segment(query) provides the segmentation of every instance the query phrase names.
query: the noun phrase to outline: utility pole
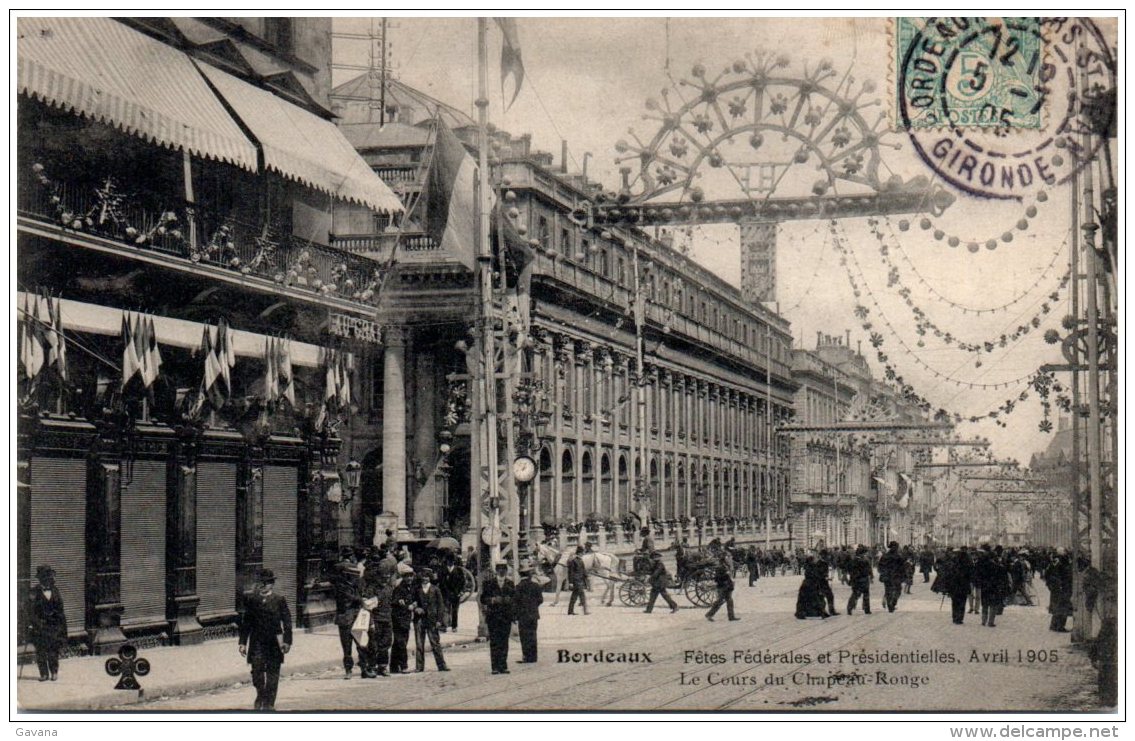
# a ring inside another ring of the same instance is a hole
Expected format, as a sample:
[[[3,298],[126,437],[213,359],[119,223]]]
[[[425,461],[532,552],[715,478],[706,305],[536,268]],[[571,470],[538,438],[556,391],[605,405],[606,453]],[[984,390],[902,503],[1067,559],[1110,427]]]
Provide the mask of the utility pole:
[[[499,560],[500,513],[498,435],[496,387],[495,315],[493,296],[492,252],[489,242],[489,187],[487,117],[488,100],[487,95],[487,18],[478,18],[478,97],[475,103],[478,110],[478,174],[475,216],[477,239],[476,247],[480,313],[481,371],[479,382],[481,407],[478,417],[479,459],[475,463],[479,469],[475,478],[478,485],[478,500],[473,503],[478,520],[484,504],[482,497],[487,494],[492,527],[496,539],[491,548],[491,561],[494,566]],[[476,536],[481,537],[483,523],[479,523]]]
[[[769,551],[771,547],[771,514],[773,481],[774,441],[771,386],[771,370],[772,342],[771,323],[766,321],[766,462],[766,470],[768,489],[765,493],[765,550]]]
[[[639,251],[637,241],[631,238],[634,299],[634,312],[636,343],[636,368],[637,372],[636,391],[636,402],[639,430],[639,455],[641,463],[641,474],[637,482],[637,491],[634,498],[636,506],[644,499],[649,501],[651,493],[649,479],[649,466],[647,450],[646,400],[645,387],[647,378],[644,363],[645,298],[642,293],[639,259]],[[650,522],[649,507],[646,516],[640,525],[644,528],[649,528]]]

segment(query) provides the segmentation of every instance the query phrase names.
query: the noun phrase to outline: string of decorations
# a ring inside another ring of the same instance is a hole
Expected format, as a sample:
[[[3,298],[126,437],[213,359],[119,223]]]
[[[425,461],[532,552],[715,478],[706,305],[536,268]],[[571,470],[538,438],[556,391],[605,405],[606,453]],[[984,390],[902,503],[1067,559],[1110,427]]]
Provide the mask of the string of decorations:
[[[936,289],[921,273],[902,247],[894,231],[894,227],[888,218],[887,223],[891,231],[894,249],[898,252],[909,266],[920,284],[924,287],[940,301],[965,314],[973,313],[978,315],[1003,311],[1022,301],[1030,295],[1039,285],[1045,281],[1058,260],[1064,253],[1068,237],[1054,251],[1049,262],[1033,285],[1009,301],[999,306],[979,309],[971,307],[949,299]]]
[[[889,288],[899,286],[898,293],[914,317],[918,337],[917,347],[925,347],[924,337],[928,334],[959,350],[974,354],[991,353],[999,348],[1004,349],[1012,342],[1017,342],[1032,331],[1040,327],[1044,316],[1051,312],[1053,303],[1059,302],[1061,291],[1065,289],[1070,280],[1070,270],[1065,273],[1056,290],[1049,294],[1037,313],[1010,333],[1003,333],[997,338],[975,343],[967,342],[942,329],[912,300],[910,288],[902,284],[900,270],[890,258],[891,247],[885,241],[885,237],[879,229],[877,220],[869,218],[868,222],[876,239],[880,242],[879,251],[888,273],[887,284]],[[1039,284],[1039,279],[1021,297],[1029,295]],[[1062,252],[1067,240],[1067,235],[1058,253]]]
[[[1041,396],[1044,415],[1040,428],[1044,432],[1051,431],[1050,406],[1045,405],[1049,392],[1063,388],[1051,373],[1038,371],[1011,381],[994,384],[980,384],[954,379],[930,367],[908,348],[886,318],[862,277],[862,272],[853,254],[843,244],[837,232],[838,222],[832,220],[830,224],[834,246],[841,254],[840,264],[844,267],[854,297],[860,302],[865,291],[885,324],[903,348],[919,365],[939,378],[972,389],[991,389],[1014,387],[1026,382]],[[965,416],[956,412],[952,413],[941,407],[935,410],[933,404],[913,388],[890,362],[890,358],[883,350],[884,339],[869,320],[870,310],[859,302],[854,311],[865,332],[869,333],[871,345],[876,351],[877,360],[884,368],[884,378],[895,384],[904,400],[914,405],[927,415],[933,411],[934,421],[952,421],[957,424],[964,422],[976,423],[987,419],[1002,427],[1008,427],[1002,417],[1011,414],[1019,403],[1029,399],[1029,389],[1022,390],[1017,396],[1007,399],[997,407],[982,414]],[[857,281],[850,264],[854,262],[861,279]]]
[[[1011,243],[1014,238],[1014,231],[1026,232],[1029,228],[1030,224],[1028,220],[1035,217],[1038,212],[1037,204],[1047,202],[1048,194],[1042,190],[1036,194],[1034,202],[1025,208],[1022,216],[1014,224],[1011,228],[1003,232],[999,237],[983,239],[976,239],[962,238],[935,227],[935,223],[930,216],[923,216],[919,221],[919,227],[925,231],[933,230],[933,235],[936,240],[946,242],[951,248],[956,248],[964,242],[970,252],[977,253],[983,244],[988,250],[995,250],[1000,243]],[[898,225],[901,232],[909,231],[912,225],[908,219],[901,219]]]

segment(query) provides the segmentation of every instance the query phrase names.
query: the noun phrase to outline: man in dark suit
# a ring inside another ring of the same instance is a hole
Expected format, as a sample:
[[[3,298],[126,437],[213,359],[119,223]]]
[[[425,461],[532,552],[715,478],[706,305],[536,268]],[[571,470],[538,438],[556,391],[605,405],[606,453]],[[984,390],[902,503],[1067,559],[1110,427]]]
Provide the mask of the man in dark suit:
[[[41,681],[54,681],[58,679],[60,649],[67,645],[67,625],[62,598],[55,582],[55,572],[50,566],[40,565],[36,572],[36,583],[32,588],[29,616],[30,630],[30,639],[35,647],[36,659]]]
[[[412,629],[414,611],[417,605],[417,584],[409,567],[406,568],[406,574],[400,566],[393,583],[391,616],[392,640],[389,670],[392,675],[408,672],[408,654],[407,647],[410,633]]]
[[[414,611],[415,640],[416,644],[415,657],[416,672],[423,672],[425,665],[425,643],[428,638],[438,671],[443,672],[448,671],[440,641],[439,629],[444,626],[446,617],[446,607],[438,585],[438,578],[431,569],[427,568],[422,570],[416,596],[416,605]]]
[[[531,567],[523,567],[520,572],[522,579],[517,588],[516,603],[516,617],[523,658],[519,663],[537,663],[537,638],[539,615],[539,607],[543,601],[543,595],[541,587],[533,581],[533,571]]]
[[[465,587],[465,573],[460,567],[456,554],[449,554],[446,560],[446,566],[440,577],[439,584],[447,611],[447,620],[441,627],[441,632],[445,632],[448,627],[456,631],[458,624],[458,614],[461,601],[461,594]]]
[[[336,566],[332,584],[334,590],[336,605],[336,613],[335,622],[338,628],[343,658],[343,666],[347,680],[351,677],[354,665],[353,652],[358,652],[360,668],[363,664],[363,649],[357,646],[351,634],[351,628],[357,616],[361,602],[359,592],[360,570],[353,558],[353,550],[345,547],[341,553],[341,560]]]
[[[715,581],[718,597],[705,616],[707,620],[713,622],[713,617],[723,604],[726,606],[729,621],[740,620],[735,616],[733,599],[734,583],[732,568],[726,551],[719,557],[715,572]]]
[[[650,557],[652,564],[650,578],[651,590],[645,613],[650,614],[653,610],[654,605],[659,595],[670,607],[672,613],[677,612],[679,608],[666,590],[670,583],[670,576],[662,559],[662,554],[656,551],[652,553]]]
[[[899,551],[899,545],[897,541],[891,541],[888,545],[888,550],[880,557],[878,565],[879,577],[884,586],[884,607],[890,612],[894,612],[901,593],[902,582],[905,578],[906,561]]]
[[[854,556],[849,557],[847,564],[847,578],[853,590],[847,605],[847,614],[851,615],[861,595],[863,599],[863,614],[871,614],[870,599],[870,585],[874,578],[872,567],[867,554],[867,548],[863,545],[859,545],[856,550]]]
[[[492,674],[508,674],[507,659],[509,636],[512,622],[515,618],[515,603],[516,591],[514,585],[507,579],[508,569],[507,564],[501,563],[496,565],[494,578],[485,582],[482,586],[480,601],[484,608],[489,637]]]
[[[575,604],[578,598],[585,615],[589,614],[586,598],[586,591],[588,587],[588,577],[585,565],[581,557],[585,551],[582,547],[577,547],[575,554],[568,562],[568,580],[571,591],[567,614],[573,616]]]
[[[281,666],[292,642],[292,620],[286,600],[283,596],[273,593],[275,578],[273,571],[261,568],[257,577],[257,585],[253,593],[245,600],[245,610],[239,632],[239,650],[251,666],[252,680],[257,692],[254,710],[274,710]]]

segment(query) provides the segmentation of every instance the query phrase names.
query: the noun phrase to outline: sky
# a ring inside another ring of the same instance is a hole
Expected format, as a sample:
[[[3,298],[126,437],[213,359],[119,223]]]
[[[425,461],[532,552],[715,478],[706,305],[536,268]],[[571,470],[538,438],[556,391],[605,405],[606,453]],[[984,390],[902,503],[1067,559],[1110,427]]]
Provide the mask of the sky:
[[[895,76],[891,66],[890,20],[883,17],[842,18],[518,18],[525,79],[515,103],[507,110],[499,76],[500,32],[489,24],[489,121],[515,135],[531,132],[535,147],[553,153],[559,166],[562,139],[568,142],[570,171],[578,172],[589,151],[588,176],[614,189],[619,184],[618,140],[650,139],[658,128],[646,101],[688,97],[696,65],[711,79],[747,55],[785,55],[784,76],[800,77],[828,59],[838,81],[849,77],[848,90],[855,93],[870,79],[874,91],[860,96],[864,118],[872,127],[883,117],[882,173],[908,179],[935,175],[915,153],[905,132],[890,130],[891,98]],[[890,255],[913,302],[944,331],[973,344],[996,338],[1039,315],[1042,325],[1005,349],[976,357],[929,337],[920,348],[911,311],[888,282],[888,270],[866,218],[844,219],[839,233],[877,304],[870,317],[896,370],[933,404],[966,416],[983,414],[1025,390],[1022,382],[1042,363],[1063,362],[1058,348],[1044,343],[1043,334],[1069,312],[1066,289],[1056,303],[1048,300],[1066,270],[1071,207],[1069,186],[1047,189],[1044,201],[998,202],[952,191],[958,200],[925,231],[920,228],[923,215],[891,216],[880,228],[891,248]],[[800,221],[779,226],[777,271],[779,310],[791,321],[797,347],[815,348],[816,331],[841,336],[850,328],[853,347],[860,341],[874,370],[882,372],[854,310],[856,303],[825,221]],[[472,114],[476,73],[476,21],[472,18],[392,18],[388,50],[396,78]],[[1051,437],[1037,430],[1042,413],[1034,395],[1007,417],[1005,429],[990,422],[958,426],[962,437],[988,436],[996,456],[1027,462],[1032,452],[1045,449]],[[721,225],[678,235],[694,259],[735,285],[740,272],[737,228]],[[365,42],[338,42],[336,60],[365,64]],[[776,195],[804,195],[812,180],[807,174],[778,189]],[[999,238],[1009,230],[1014,240],[972,254],[964,245]],[[335,19],[336,31],[366,31],[369,18]],[[960,237],[962,246],[954,249],[931,236],[935,230]],[[1015,226],[1030,206],[1037,210],[1024,231]],[[1012,384],[997,390],[970,389],[970,384]],[[336,84],[358,73],[336,72]],[[896,334],[884,328],[884,315]]]

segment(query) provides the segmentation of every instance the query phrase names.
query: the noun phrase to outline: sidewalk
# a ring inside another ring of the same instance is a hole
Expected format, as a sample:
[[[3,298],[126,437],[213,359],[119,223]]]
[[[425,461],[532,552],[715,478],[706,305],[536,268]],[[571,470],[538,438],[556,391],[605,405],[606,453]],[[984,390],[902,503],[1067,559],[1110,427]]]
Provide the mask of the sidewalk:
[[[107,675],[105,664],[110,655],[80,657],[62,660],[58,681],[39,682],[35,663],[22,667],[22,675],[17,684],[17,706],[20,711],[52,710],[99,710],[160,698],[251,683],[247,662],[238,652],[238,640],[234,637],[186,647],[168,646],[142,650],[138,654],[149,661],[152,671],[146,676],[137,678],[142,691],[114,690],[119,677]],[[326,625],[309,632],[298,630],[293,634],[293,644],[281,669],[281,676],[319,672],[331,669],[342,669],[342,658],[337,626]],[[440,634],[444,647],[472,644],[476,639],[478,617],[475,595],[460,606],[459,630]],[[412,634],[408,645],[412,656],[414,643]]]

